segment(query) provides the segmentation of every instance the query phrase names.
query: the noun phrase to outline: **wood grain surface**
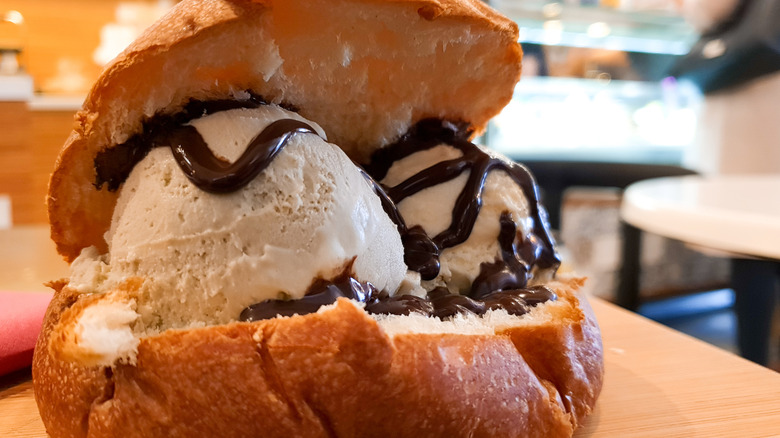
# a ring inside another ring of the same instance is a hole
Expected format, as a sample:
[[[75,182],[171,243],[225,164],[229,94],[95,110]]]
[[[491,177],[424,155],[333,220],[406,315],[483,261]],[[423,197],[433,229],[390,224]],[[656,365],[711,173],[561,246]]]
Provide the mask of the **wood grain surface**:
[[[780,437],[780,374],[600,300],[591,299],[601,327],[605,351],[606,374],[605,385],[595,411],[585,426],[575,436],[584,437]]]

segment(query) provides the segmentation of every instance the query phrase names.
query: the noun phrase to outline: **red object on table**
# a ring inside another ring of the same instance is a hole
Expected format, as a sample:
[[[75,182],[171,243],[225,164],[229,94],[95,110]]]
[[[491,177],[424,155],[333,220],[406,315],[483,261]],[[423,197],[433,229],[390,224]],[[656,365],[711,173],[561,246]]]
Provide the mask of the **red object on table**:
[[[32,361],[34,347],[41,328],[46,309],[52,298],[52,293],[28,293],[0,291],[0,376],[28,366]]]

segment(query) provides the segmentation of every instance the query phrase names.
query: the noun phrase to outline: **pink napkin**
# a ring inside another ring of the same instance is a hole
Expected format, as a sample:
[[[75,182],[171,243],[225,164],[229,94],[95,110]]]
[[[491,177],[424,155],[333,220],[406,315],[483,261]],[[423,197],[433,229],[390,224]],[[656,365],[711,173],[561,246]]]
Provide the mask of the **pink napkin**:
[[[0,376],[25,367],[31,364],[35,344],[42,325],[43,318],[47,307],[52,297],[52,293],[28,293],[0,291]]]

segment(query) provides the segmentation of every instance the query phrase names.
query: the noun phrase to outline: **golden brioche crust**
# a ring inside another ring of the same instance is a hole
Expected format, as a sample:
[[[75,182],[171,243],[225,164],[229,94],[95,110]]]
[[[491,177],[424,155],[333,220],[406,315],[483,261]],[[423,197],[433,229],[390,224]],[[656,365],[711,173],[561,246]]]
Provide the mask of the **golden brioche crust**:
[[[57,358],[50,337],[62,311],[80,300],[65,287],[58,290],[47,314],[34,358],[33,377],[36,397],[43,421],[51,437],[118,436],[188,436],[342,437],[427,436],[456,437],[569,436],[593,408],[603,381],[603,353],[597,324],[584,297],[576,291],[582,282],[575,280],[558,286],[559,301],[553,306],[542,305],[510,327],[494,335],[424,334],[397,334],[390,338],[367,313],[342,299],[331,309],[303,316],[165,332],[141,339],[136,365],[118,364],[111,368],[83,366]]]
[[[110,367],[91,366],[69,359],[70,331],[61,330],[78,311],[100,300],[99,296],[81,295],[60,282],[46,316],[33,361],[33,385],[42,419],[51,437],[153,436],[382,437],[444,436],[448,437],[569,436],[592,410],[603,382],[603,353],[598,327],[585,298],[578,294],[581,280],[555,283],[559,301],[540,305],[516,323],[491,335],[413,333],[389,335],[368,314],[348,301],[309,315],[163,332],[141,338],[133,364],[118,363]],[[61,254],[70,262],[90,244],[105,252],[104,234],[108,229],[118,193],[95,189],[94,156],[142,131],[143,122],[158,113],[177,113],[190,98],[205,100],[232,98],[247,89],[273,102],[301,107],[301,114],[323,126],[330,139],[357,161],[364,161],[377,148],[395,139],[415,122],[427,116],[469,122],[478,133],[509,100],[521,69],[516,25],[477,0],[185,0],[112,62],[96,83],[76,117],[76,125],[59,156],[49,189],[48,205],[53,238]]]
[[[142,130],[142,123],[156,113],[177,113],[190,98],[205,100],[232,98],[239,91],[250,90],[271,101],[301,107],[301,114],[322,125],[332,141],[342,147],[353,159],[364,162],[376,148],[391,141],[422,117],[438,117],[469,122],[479,133],[510,99],[520,73],[521,54],[516,25],[478,0],[344,0],[322,1],[294,0],[184,0],[109,64],[94,86],[76,117],[75,127],[60,154],[50,182],[47,201],[53,239],[64,258],[71,262],[83,248],[94,245],[105,252],[104,234],[109,227],[118,192],[95,189],[95,154],[122,142]]]

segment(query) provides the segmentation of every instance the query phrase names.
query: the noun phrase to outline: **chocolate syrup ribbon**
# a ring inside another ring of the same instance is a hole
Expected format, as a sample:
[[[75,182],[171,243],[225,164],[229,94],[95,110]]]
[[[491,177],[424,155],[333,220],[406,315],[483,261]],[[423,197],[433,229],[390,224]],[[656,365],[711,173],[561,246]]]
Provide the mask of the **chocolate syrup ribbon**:
[[[253,139],[240,157],[232,163],[226,162],[215,156],[196,129],[192,126],[181,126],[170,133],[166,141],[169,145],[178,164],[190,181],[203,190],[215,193],[225,193],[235,191],[246,185],[268,166],[281,151],[293,135],[306,133],[317,134],[312,127],[305,123],[294,119],[281,119],[270,124]]]

